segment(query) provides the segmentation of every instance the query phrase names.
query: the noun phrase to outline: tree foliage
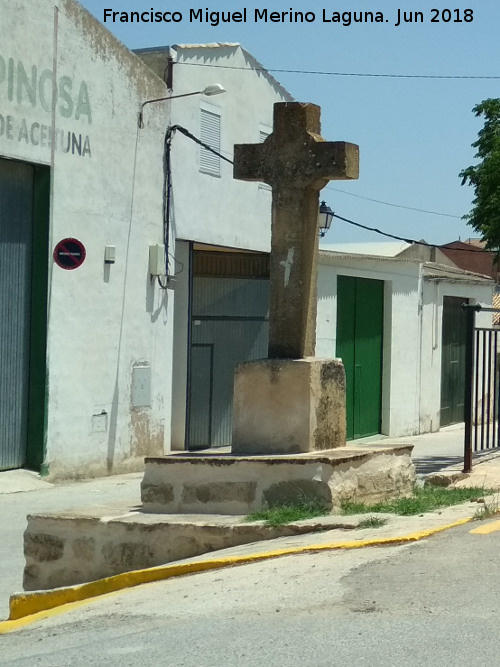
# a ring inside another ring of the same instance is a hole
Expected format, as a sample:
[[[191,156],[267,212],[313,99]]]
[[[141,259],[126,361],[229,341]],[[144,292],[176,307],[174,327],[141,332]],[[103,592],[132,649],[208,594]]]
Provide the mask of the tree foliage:
[[[477,151],[475,157],[479,162],[475,165],[469,166],[458,175],[462,178],[462,185],[467,184],[473,186],[475,195],[472,203],[474,208],[465,217],[470,225],[478,232],[486,243],[488,249],[496,250],[500,249],[500,98],[491,98],[483,101],[474,107],[473,111],[476,117],[484,117],[484,125],[478,134],[478,138],[472,145]]]

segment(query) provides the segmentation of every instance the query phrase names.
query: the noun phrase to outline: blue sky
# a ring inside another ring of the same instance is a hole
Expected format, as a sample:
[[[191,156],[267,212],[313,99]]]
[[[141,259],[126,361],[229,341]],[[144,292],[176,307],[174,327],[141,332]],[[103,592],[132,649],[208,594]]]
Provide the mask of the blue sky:
[[[419,0],[415,5],[391,0],[349,1],[334,4],[310,2],[259,4],[240,2],[224,2],[199,5],[193,0],[82,0],[82,4],[102,22],[104,7],[120,11],[181,11],[184,17],[181,23],[159,24],[106,23],[107,28],[131,49],[178,43],[239,42],[271,71],[275,69],[371,74],[500,77],[500,38],[500,2],[493,0],[470,0],[466,3],[456,0]],[[500,96],[500,80],[462,80],[337,76],[272,72],[297,100],[318,103],[322,109],[322,134],[328,140],[345,140],[360,144],[360,179],[356,182],[337,182],[329,185],[322,196],[339,215],[391,233],[439,244],[476,235],[460,217],[470,210],[472,191],[470,187],[461,187],[458,172],[475,160],[472,145],[482,124],[472,113],[473,106],[485,98]],[[222,24],[216,27],[206,23],[189,23],[189,10],[201,8],[213,11],[237,11],[247,7],[248,23]],[[255,23],[252,16],[255,7],[276,11],[313,11],[317,15],[314,23]],[[382,23],[358,23],[347,26],[322,21],[323,7],[329,17],[333,11],[381,11],[389,21]],[[376,234],[357,230],[343,222],[338,222],[325,239],[328,243],[385,240]],[[394,26],[400,5],[403,11],[423,11],[425,23],[406,23],[398,27]],[[439,212],[455,217],[432,215],[376,203],[360,197],[375,199],[398,205]],[[431,22],[433,8],[453,10],[451,22]],[[473,10],[473,22],[453,22],[468,8]],[[213,83],[217,78],[208,76],[207,83]]]

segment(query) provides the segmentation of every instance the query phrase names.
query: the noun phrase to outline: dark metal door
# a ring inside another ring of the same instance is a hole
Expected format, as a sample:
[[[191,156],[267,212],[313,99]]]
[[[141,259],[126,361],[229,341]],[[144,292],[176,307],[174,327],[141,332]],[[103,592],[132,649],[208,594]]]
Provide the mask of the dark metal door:
[[[381,422],[382,372],[382,361],[384,285],[383,281],[344,276],[337,276],[337,341],[336,352],[338,357],[342,358],[346,374],[346,402],[347,440],[380,433]]]
[[[33,199],[34,168],[29,165],[0,159],[0,470],[24,466],[26,458],[28,415],[30,332]]]
[[[443,299],[442,332],[442,357],[441,380],[441,404],[440,423],[441,427],[452,424],[462,422],[464,418],[465,364],[466,334],[466,319],[461,307],[463,303],[467,303],[467,299],[459,297],[445,297]]]
[[[268,332],[269,282],[266,278],[242,278],[215,276],[194,276],[192,298],[190,371],[187,439],[190,450],[231,445],[234,370],[237,363],[267,357]]]

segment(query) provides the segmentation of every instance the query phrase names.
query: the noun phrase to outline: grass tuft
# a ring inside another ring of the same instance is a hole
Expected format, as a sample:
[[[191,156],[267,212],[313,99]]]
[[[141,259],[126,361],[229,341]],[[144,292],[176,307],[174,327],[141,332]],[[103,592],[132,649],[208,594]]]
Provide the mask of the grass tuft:
[[[318,501],[305,499],[296,502],[270,508],[253,513],[247,516],[245,520],[249,522],[258,521],[264,521],[266,525],[273,526],[277,526],[297,521],[328,515],[331,511],[325,505]]]
[[[383,526],[387,524],[388,520],[380,517],[371,516],[367,518],[360,521],[358,525],[358,529],[373,528],[378,528]]]
[[[343,502],[341,506],[342,513],[348,515],[371,512],[384,513],[392,513],[404,516],[409,516],[421,514],[440,508],[477,500],[491,493],[491,490],[480,487],[463,488],[426,486],[424,487],[415,487],[412,497],[401,498],[368,506],[363,503]]]

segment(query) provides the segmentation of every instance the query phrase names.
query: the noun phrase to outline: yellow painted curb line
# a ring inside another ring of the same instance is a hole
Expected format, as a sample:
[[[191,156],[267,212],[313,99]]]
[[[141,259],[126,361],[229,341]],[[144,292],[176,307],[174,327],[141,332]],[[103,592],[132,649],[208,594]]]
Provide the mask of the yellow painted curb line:
[[[496,531],[500,530],[500,520],[495,520],[497,521],[490,522],[486,524],[481,525],[478,527],[470,531],[469,530],[470,534],[489,534]]]
[[[80,607],[90,600],[128,588],[193,573],[217,569],[290,555],[294,555],[331,550],[354,549],[372,546],[385,546],[415,542],[443,531],[463,525],[473,520],[472,517],[458,520],[452,523],[398,537],[384,538],[311,545],[303,547],[294,547],[253,554],[162,566],[128,572],[80,585],[46,591],[16,594],[11,596],[9,620],[0,622],[0,634],[11,632],[39,620]]]

